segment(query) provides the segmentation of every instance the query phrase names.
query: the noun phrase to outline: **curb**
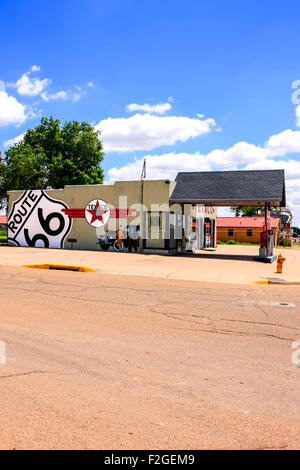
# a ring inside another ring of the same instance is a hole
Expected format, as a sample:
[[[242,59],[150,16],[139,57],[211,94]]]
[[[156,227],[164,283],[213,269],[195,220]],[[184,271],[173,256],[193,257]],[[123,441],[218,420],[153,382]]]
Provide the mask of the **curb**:
[[[23,265],[20,267],[27,268],[45,269],[52,270],[50,269],[57,270],[73,271],[78,272],[97,272],[95,269],[87,267],[81,266],[64,265],[50,264],[35,264],[31,265]]]
[[[271,285],[300,285],[300,282],[298,281],[292,282],[294,281],[278,281],[264,280],[261,280],[257,281],[253,281],[252,283],[256,284]]]

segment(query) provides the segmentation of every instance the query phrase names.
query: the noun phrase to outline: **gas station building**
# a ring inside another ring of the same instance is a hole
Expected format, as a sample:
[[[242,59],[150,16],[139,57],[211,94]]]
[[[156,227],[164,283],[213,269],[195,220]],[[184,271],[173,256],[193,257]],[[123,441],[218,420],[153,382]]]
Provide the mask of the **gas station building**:
[[[268,207],[285,207],[285,187],[284,170],[264,170],[260,171],[182,172],[178,173],[175,180],[116,181],[113,185],[82,185],[66,186],[62,189],[15,191],[8,191],[9,201],[8,244],[16,246],[31,246],[70,249],[99,250],[99,241],[120,228],[125,231],[129,227],[134,227],[139,235],[139,251],[172,254],[180,252],[193,252],[200,249],[215,249],[217,237],[217,206],[234,206],[249,205],[265,207],[265,230],[266,234],[265,257],[269,254],[267,245],[272,231],[268,221]]]

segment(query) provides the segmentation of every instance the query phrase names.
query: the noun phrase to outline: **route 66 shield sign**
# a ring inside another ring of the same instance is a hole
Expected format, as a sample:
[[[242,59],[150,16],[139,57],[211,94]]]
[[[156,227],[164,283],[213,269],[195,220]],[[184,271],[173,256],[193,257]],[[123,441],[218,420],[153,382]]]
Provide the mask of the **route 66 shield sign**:
[[[65,239],[71,228],[72,222],[65,213],[61,210],[69,207],[62,201],[51,198],[42,190],[31,190],[29,191],[24,191],[22,195],[13,204],[8,220],[8,243],[12,245],[51,248],[63,248]]]

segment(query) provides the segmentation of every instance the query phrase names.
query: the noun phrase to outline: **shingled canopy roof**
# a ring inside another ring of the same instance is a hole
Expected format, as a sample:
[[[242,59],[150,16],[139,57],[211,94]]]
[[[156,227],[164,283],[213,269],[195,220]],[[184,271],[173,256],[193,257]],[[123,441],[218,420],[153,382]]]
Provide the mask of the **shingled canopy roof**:
[[[270,205],[283,207],[286,205],[285,190],[285,183],[284,170],[257,170],[253,171],[228,171],[206,172],[181,172],[177,174],[176,180],[176,185],[170,199],[170,203],[184,203],[201,204],[215,206],[227,206],[248,205],[263,206],[267,201]]]

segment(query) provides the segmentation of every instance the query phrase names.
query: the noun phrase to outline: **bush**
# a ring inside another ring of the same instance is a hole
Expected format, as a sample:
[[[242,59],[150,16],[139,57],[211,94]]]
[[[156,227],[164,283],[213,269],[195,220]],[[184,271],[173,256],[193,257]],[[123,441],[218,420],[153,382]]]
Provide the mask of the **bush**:
[[[278,243],[277,241],[278,246],[289,247],[291,247],[291,241],[289,240],[287,240],[281,236],[278,237]]]
[[[5,231],[0,231],[0,246],[5,245],[7,245],[7,232]]]
[[[236,244],[235,240],[231,240],[233,239],[229,240],[228,239],[227,244],[232,245],[232,244]]]

